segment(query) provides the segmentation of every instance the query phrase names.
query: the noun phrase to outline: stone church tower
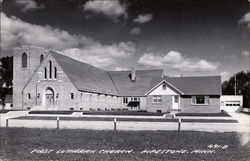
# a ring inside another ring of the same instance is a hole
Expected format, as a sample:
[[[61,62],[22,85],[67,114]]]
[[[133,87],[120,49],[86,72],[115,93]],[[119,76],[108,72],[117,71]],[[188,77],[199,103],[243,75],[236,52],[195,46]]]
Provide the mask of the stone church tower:
[[[23,109],[23,105],[22,103],[25,96],[23,94],[23,89],[35,72],[44,59],[48,54],[48,50],[39,47],[29,46],[21,46],[23,47],[18,47],[14,48],[13,69],[13,106],[17,109]]]

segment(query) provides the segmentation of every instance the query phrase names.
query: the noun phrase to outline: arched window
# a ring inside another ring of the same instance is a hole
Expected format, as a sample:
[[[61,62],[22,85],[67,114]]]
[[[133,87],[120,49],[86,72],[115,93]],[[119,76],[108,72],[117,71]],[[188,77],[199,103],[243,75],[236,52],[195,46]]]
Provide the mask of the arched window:
[[[28,54],[24,53],[22,55],[22,68],[27,68],[27,55]]]
[[[42,53],[40,56],[40,62],[41,64],[44,59],[44,55]]]
[[[57,78],[57,69],[58,68],[54,67],[54,78]]]
[[[52,78],[52,63],[53,62],[49,61],[49,78]]]
[[[44,78],[47,79],[47,69],[48,68],[44,67]]]

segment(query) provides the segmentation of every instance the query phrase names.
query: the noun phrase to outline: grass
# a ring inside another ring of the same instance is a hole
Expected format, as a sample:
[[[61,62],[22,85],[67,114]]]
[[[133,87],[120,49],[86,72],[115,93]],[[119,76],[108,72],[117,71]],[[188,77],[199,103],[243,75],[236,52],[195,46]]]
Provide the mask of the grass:
[[[158,119],[142,118],[116,118],[118,122],[119,121],[125,121],[144,122],[177,122],[180,120],[176,119],[170,119],[162,118]],[[60,120],[64,120],[79,121],[114,121],[114,118],[100,117],[60,117]],[[214,119],[181,119],[183,123],[184,122],[188,122],[213,123],[238,123],[238,121],[236,120],[232,120]],[[58,117],[54,117],[36,116],[20,116],[12,119],[29,120],[56,120],[57,118]]]
[[[0,114],[3,113],[4,114],[9,112],[10,111],[23,111],[21,110],[16,110],[10,109],[12,110],[3,109],[1,111],[0,109]]]
[[[231,115],[230,115],[225,111],[218,113],[177,113],[176,116],[197,116],[212,117],[231,117]]]
[[[105,131],[83,130],[70,130],[64,129],[60,130],[38,129],[14,128],[1,128],[0,131],[1,140],[0,159],[21,161],[24,160],[67,160],[110,161],[122,161],[133,160],[142,161],[181,160],[207,160],[230,161],[243,161],[250,159],[250,143],[243,145],[239,134],[233,132],[227,133],[219,133],[199,132],[187,131],[179,133],[174,131],[162,132],[164,131],[140,131],[136,132],[132,131]],[[155,150],[163,149],[170,150],[187,150],[187,152],[182,154],[154,154],[142,154],[141,152],[145,150]],[[91,154],[74,154],[70,153],[66,154],[57,154],[56,151],[61,150],[66,150],[68,149],[85,149],[96,150],[96,152]],[[102,154],[98,153],[102,150],[133,150],[133,153],[115,154]],[[30,153],[35,149],[53,149],[55,152],[44,154]],[[190,153],[194,150],[211,150],[215,153],[210,154]],[[220,148],[207,148],[210,144],[214,145],[216,144],[224,146],[228,144],[228,148],[224,149]]]
[[[164,113],[158,113],[143,111],[85,111],[84,110],[83,115],[129,115],[144,116],[163,116]]]
[[[75,111],[30,111],[29,114],[62,114],[69,115],[73,113]]]

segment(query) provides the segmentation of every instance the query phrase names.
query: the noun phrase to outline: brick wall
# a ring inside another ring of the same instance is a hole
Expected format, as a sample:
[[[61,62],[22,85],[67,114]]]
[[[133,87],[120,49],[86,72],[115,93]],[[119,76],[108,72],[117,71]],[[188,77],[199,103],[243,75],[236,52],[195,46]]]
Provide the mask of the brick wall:
[[[172,102],[172,96],[170,95],[162,95],[162,103],[153,103],[153,95],[148,95],[147,98],[147,111],[152,112],[157,112],[157,110],[161,110],[163,112],[169,112],[171,110]]]
[[[13,108],[16,109],[22,109],[23,106],[22,101],[22,91],[25,85],[32,76],[33,75],[35,70],[37,69],[40,64],[40,55],[44,55],[45,58],[47,54],[48,56],[48,51],[42,48],[36,47],[20,47],[22,48],[17,47],[19,48],[14,48],[14,52],[13,69]],[[22,54],[25,52],[27,55],[27,68],[22,69]]]
[[[181,101],[181,112],[190,113],[219,113],[220,111],[220,98],[209,98],[209,105],[192,105],[191,102],[191,96],[190,96],[183,98],[182,96]]]
[[[128,109],[129,111],[131,108],[132,107],[128,106],[128,104],[131,100],[131,98],[135,98],[133,97],[120,97],[120,100],[119,105],[121,109],[124,108]],[[136,98],[140,98],[140,109],[138,110],[146,110],[146,107],[147,97],[138,97]],[[124,103],[123,102],[123,98],[127,98],[128,99],[128,103]]]

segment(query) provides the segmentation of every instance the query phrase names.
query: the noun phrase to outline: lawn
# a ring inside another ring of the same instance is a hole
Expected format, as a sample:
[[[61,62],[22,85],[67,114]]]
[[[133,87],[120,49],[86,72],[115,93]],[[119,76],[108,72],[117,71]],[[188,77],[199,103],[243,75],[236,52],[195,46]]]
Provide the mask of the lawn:
[[[227,133],[220,133],[198,132],[187,131],[179,133],[172,131],[165,132],[161,131],[136,131],[106,131],[84,130],[60,130],[38,129],[14,128],[5,129],[4,127],[0,129],[1,142],[0,159],[17,160],[77,160],[102,161],[112,160],[115,161],[135,160],[140,161],[144,160],[148,161],[151,160],[155,161],[162,160],[206,160],[231,161],[250,160],[250,143],[244,144],[241,140],[241,135],[233,132]]]
[[[232,117],[225,111],[223,111],[219,113],[177,113],[176,116],[197,116],[212,117]]]
[[[140,111],[85,111],[84,110],[83,115],[129,115],[144,116],[162,116],[165,114],[163,113],[159,113],[149,112],[142,110]]]

